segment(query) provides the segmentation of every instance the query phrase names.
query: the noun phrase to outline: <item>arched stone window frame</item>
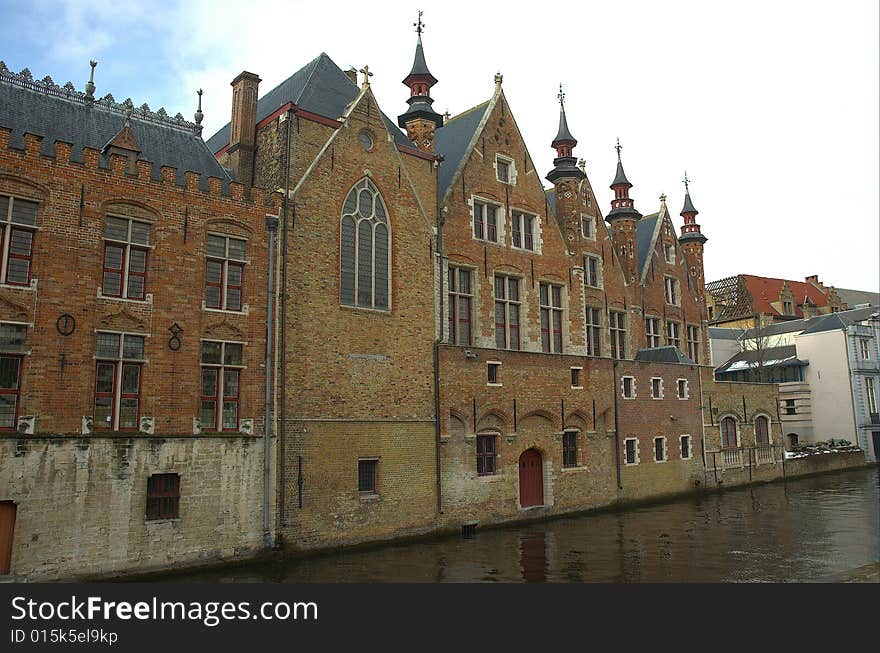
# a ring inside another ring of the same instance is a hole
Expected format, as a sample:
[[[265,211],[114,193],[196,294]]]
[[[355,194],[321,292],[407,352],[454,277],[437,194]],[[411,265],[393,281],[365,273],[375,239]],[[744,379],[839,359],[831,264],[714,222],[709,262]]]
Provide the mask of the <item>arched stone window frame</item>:
[[[719,421],[719,429],[721,440],[720,440],[722,448],[732,448],[725,445],[725,420],[731,420],[734,431],[734,443],[733,448],[738,448],[740,445],[740,432],[739,421],[735,415],[731,414],[726,414],[721,417]]]
[[[339,264],[339,299],[341,305],[355,308],[387,312],[391,311],[391,231],[387,205],[374,181],[368,177],[363,177],[353,185],[345,199],[340,219]],[[385,241],[384,253],[381,245],[383,236]],[[369,275],[369,285],[365,281],[365,274]],[[384,268],[384,280],[380,277]],[[384,261],[376,260],[384,256]],[[365,293],[369,294],[368,301]]]
[[[756,446],[760,446],[762,444],[758,442],[758,419],[765,419],[767,424],[767,440],[766,445],[772,445],[772,421],[767,413],[759,413],[755,415],[753,422]]]

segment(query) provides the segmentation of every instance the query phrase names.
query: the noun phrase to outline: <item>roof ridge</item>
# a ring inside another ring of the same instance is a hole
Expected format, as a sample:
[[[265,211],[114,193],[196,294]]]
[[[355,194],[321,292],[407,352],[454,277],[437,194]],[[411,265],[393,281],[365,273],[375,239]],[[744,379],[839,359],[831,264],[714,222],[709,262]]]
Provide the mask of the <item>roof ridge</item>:
[[[450,118],[444,123],[444,127],[450,123],[471,113],[481,108],[485,108],[491,101],[491,97],[490,99],[483,102],[475,106],[470,108],[455,116]]]

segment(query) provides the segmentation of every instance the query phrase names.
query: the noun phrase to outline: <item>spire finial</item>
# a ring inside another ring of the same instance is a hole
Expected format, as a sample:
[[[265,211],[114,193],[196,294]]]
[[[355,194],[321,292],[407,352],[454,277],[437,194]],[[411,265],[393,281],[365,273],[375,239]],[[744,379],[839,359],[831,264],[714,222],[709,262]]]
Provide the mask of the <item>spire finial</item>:
[[[564,94],[562,82],[559,85],[559,92],[557,96],[559,100],[561,106],[564,106],[565,92]]]
[[[418,19],[417,23],[413,23],[413,25],[416,29],[417,34],[420,36],[424,28],[424,24],[422,21],[423,10],[418,10]]]
[[[619,163],[621,161],[621,157],[620,153],[622,149],[622,146],[620,145],[619,136],[617,139],[617,143],[614,149],[616,149]]]
[[[686,193],[690,192],[689,191],[689,185],[690,181],[687,175],[687,174],[685,170],[683,182],[685,186],[686,190]]]
[[[195,121],[197,125],[201,125],[204,115],[202,111],[202,100],[203,90],[199,88],[197,92],[198,98],[198,105],[197,110],[195,114]]]
[[[86,97],[91,101],[94,97],[94,93],[96,88],[94,82],[94,76],[95,68],[98,62],[94,60],[90,60],[90,66],[91,68],[89,81],[85,84]]]
[[[501,72],[497,71],[494,77],[494,80],[496,85],[501,85],[503,80],[503,76]]]
[[[369,78],[374,75],[369,70],[369,66],[364,64],[364,67],[358,71],[364,76],[362,84],[362,89],[370,86]]]
[[[661,194],[659,197],[659,199],[661,203],[665,203],[667,198],[666,194],[665,193],[661,193]]]

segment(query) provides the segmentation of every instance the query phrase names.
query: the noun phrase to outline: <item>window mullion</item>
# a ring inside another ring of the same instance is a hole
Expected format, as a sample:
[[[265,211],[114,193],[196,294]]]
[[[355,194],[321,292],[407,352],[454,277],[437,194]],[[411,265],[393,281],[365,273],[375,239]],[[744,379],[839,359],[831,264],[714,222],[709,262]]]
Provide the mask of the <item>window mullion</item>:
[[[2,277],[0,277],[0,282],[5,283],[7,282],[7,276],[11,231],[11,221],[3,226],[4,231],[3,235],[2,252]],[[11,216],[12,205],[12,201],[10,201],[10,206],[9,211]]]
[[[127,243],[124,246],[124,251],[121,280],[120,298],[128,298],[128,282],[130,259],[131,244]]]
[[[122,364],[121,359],[114,363],[115,367],[114,371],[113,406],[112,429],[113,430],[118,432],[119,414],[121,407],[121,393],[122,371]],[[122,337],[120,339],[122,342]]]

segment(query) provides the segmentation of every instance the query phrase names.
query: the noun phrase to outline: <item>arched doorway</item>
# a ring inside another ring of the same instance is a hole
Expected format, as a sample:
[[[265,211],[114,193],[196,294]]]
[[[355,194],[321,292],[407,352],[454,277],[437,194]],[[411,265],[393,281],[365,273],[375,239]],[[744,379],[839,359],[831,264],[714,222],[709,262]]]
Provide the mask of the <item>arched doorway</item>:
[[[543,468],[541,455],[536,449],[528,449],[519,457],[520,507],[527,507],[544,505],[543,484]]]

